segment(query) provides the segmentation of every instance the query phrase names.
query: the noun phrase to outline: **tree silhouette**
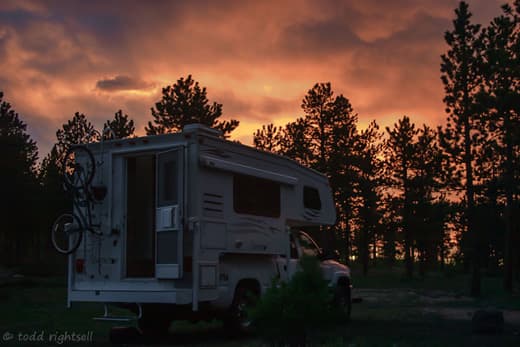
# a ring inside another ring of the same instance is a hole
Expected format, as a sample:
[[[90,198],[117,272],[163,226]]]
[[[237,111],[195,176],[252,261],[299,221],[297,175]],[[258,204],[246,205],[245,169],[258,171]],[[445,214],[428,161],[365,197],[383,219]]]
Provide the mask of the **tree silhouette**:
[[[39,180],[41,184],[41,205],[39,209],[41,213],[40,223],[42,231],[45,236],[45,240],[48,240],[49,234],[52,224],[59,214],[65,212],[70,212],[72,205],[72,197],[65,192],[63,184],[63,173],[62,169],[63,153],[59,150],[57,145],[55,144],[41,162],[39,172]],[[39,245],[43,252],[45,249],[52,254],[56,254],[55,249],[47,243]]]
[[[381,210],[382,194],[381,189],[383,182],[383,161],[378,157],[381,153],[383,144],[381,141],[382,135],[379,131],[379,127],[375,121],[369,124],[368,128],[362,131],[359,136],[356,147],[356,152],[357,183],[359,199],[354,202],[359,224],[358,240],[357,245],[359,255],[361,259],[363,274],[367,275],[370,255],[370,242],[373,241],[373,259],[377,256],[376,252],[377,234],[384,234],[381,221],[383,213]]]
[[[350,247],[351,222],[353,209],[351,205],[354,195],[354,188],[357,174],[354,167],[355,163],[355,146],[358,140],[357,117],[348,99],[342,95],[334,96],[330,83],[316,83],[305,95],[301,106],[306,117],[295,126],[306,124],[302,138],[305,142],[305,150],[302,154],[308,154],[308,165],[328,176],[337,206],[338,222],[335,229],[336,234],[341,242],[343,254],[348,255]]]
[[[50,224],[59,213],[70,209],[71,205],[71,199],[65,192],[63,188],[63,169],[62,165],[64,156],[70,145],[87,143],[99,140],[99,134],[83,113],[76,112],[71,119],[62,125],[61,129],[57,129],[56,136],[57,141],[53,146],[51,150],[43,160],[40,166],[40,179],[43,185],[46,215],[45,223]]]
[[[380,225],[382,237],[383,249],[383,256],[388,264],[393,265],[395,262],[396,256],[400,253],[396,246],[398,242],[398,232],[402,226],[401,221],[401,199],[393,193],[387,190],[381,199],[382,208],[381,213]],[[386,175],[382,177],[386,177]]]
[[[56,182],[60,182],[62,178],[61,165],[60,160],[61,158],[57,148],[56,144],[52,146],[51,150],[43,159],[40,165],[39,172],[39,179],[41,183],[45,186],[49,186]],[[62,188],[58,185],[61,193]],[[59,165],[55,164],[59,163]]]
[[[441,142],[451,157],[458,170],[454,171],[465,180],[467,231],[472,237],[472,266],[471,293],[474,297],[480,295],[480,270],[478,249],[479,237],[475,230],[474,215],[475,201],[473,163],[475,158],[474,153],[478,135],[478,129],[475,123],[478,116],[478,105],[475,98],[481,79],[481,74],[479,69],[481,52],[478,37],[480,30],[480,25],[472,24],[470,20],[472,15],[469,11],[468,4],[461,2],[455,12],[457,17],[453,22],[454,30],[446,32],[444,38],[449,47],[447,53],[441,56],[441,79],[444,85],[445,93],[444,100],[448,117],[446,127],[441,134]]]
[[[443,249],[446,238],[445,222],[447,213],[447,206],[444,197],[438,193],[444,186],[446,179],[446,173],[449,172],[443,152],[438,145],[437,133],[424,124],[418,131],[418,135],[414,147],[413,177],[411,181],[411,193],[413,205],[413,216],[410,223],[416,231],[414,235],[420,262],[419,266],[420,274],[424,275],[429,264],[433,263],[438,255]],[[433,195],[439,195],[438,199]]]
[[[96,141],[99,141],[99,132],[96,131],[94,127],[87,119],[83,113],[76,112],[72,118],[62,125],[62,129],[57,130],[56,134],[58,150],[63,150],[74,144],[84,144]]]
[[[222,116],[222,104],[214,102],[210,104],[207,98],[206,87],[201,88],[198,83],[193,80],[191,74],[185,79],[181,77],[174,85],[162,88],[162,98],[151,109],[153,120],[148,122],[148,126],[145,129],[147,135],[153,135],[169,133],[181,131],[184,126],[193,123],[200,123],[221,130],[226,138],[239,124],[238,120],[222,121],[217,120]]]
[[[114,134],[115,138],[121,139],[133,136],[135,131],[134,121],[126,114],[123,115],[122,110],[118,110],[114,115],[114,119],[105,121],[103,129],[110,128]],[[109,134],[104,134],[105,138]]]
[[[519,155],[518,129],[520,129],[520,60],[520,1],[516,1],[516,13],[508,3],[502,6],[503,14],[495,18],[483,32],[484,58],[483,67],[484,81],[479,100],[484,106],[485,125],[483,130],[492,135],[489,146],[495,157],[489,159],[492,163],[498,160],[500,163],[506,202],[504,218],[505,222],[504,265],[504,288],[511,293],[513,286],[513,261],[514,235],[515,231],[514,222],[515,195],[518,191],[515,182],[515,165],[518,165]]]
[[[40,165],[39,173],[40,179],[44,184],[44,186],[54,185],[55,191],[62,191],[61,182],[63,157],[70,146],[76,144],[84,144],[100,140],[100,134],[88,120],[84,114],[76,112],[70,120],[63,124],[61,128],[56,131],[56,138],[57,142],[52,147],[50,152],[45,156]]]
[[[0,91],[0,142],[2,150],[2,155],[0,159],[2,169],[1,174],[10,174],[22,175],[26,177],[30,177],[34,175],[38,154],[36,143],[32,140],[27,132],[27,125],[20,119],[18,114],[14,111],[9,103],[3,100],[3,92]]]
[[[391,128],[386,126],[386,131],[388,135],[386,146],[386,166],[391,186],[401,192],[401,226],[404,237],[404,249],[406,272],[407,277],[412,277],[413,273],[413,241],[414,239],[411,222],[412,214],[412,171],[414,168],[416,147],[415,142],[415,138],[419,132],[408,116],[404,116]]]
[[[355,148],[359,135],[357,128],[357,116],[354,112],[349,100],[342,95],[335,96],[330,83],[316,83],[307,93],[304,97],[301,105],[304,115],[289,123],[284,128],[277,128],[272,125],[264,126],[254,133],[254,143],[257,148],[269,150],[289,157],[304,165],[308,166],[325,174],[329,177],[337,207],[338,221],[335,231],[341,241],[341,248],[344,255],[349,255],[350,229],[353,208],[349,206],[354,198],[354,187],[356,183],[357,172],[355,168],[356,161]],[[327,240],[327,243],[336,241]]]
[[[272,123],[267,125],[263,125],[262,128],[257,130],[253,135],[253,143],[256,149],[260,149],[271,152],[277,153],[281,151],[281,143],[283,135],[282,132],[282,128],[275,126]]]
[[[414,259],[419,258],[419,270],[421,275],[425,274],[427,268],[445,255],[447,236],[446,220],[449,212],[444,190],[446,179],[450,171],[446,165],[447,159],[438,144],[437,132],[425,125],[417,129],[408,116],[404,116],[392,128],[386,127],[388,137],[385,142],[385,161],[386,177],[389,193],[385,200],[387,209],[398,209],[394,212],[386,211],[383,221],[383,227],[388,233],[388,228],[397,226],[401,229],[404,241],[403,247],[406,267],[406,274],[409,278],[413,275]],[[386,244],[387,253],[393,250]],[[390,240],[394,239],[390,233]]]
[[[284,155],[295,160],[304,165],[309,166],[311,165],[313,154],[311,149],[308,145],[309,138],[308,137],[309,125],[306,118],[301,117],[292,122],[288,123],[282,131],[279,152]]]
[[[36,180],[35,171],[38,154],[36,144],[27,132],[27,125],[20,119],[19,114],[12,109],[11,104],[3,99],[4,94],[0,90],[0,193],[4,200],[0,214],[2,225],[0,229],[0,241],[1,249],[0,260],[6,263],[12,263],[21,260],[17,255],[26,254],[22,249],[22,242],[29,237],[28,233],[33,232],[37,223],[35,218],[36,208],[35,201],[38,188]]]
[[[348,99],[341,95],[335,97],[330,83],[317,83],[308,92],[303,99],[301,107],[305,114],[305,119],[308,126],[308,146],[313,155],[311,166],[317,170],[323,172],[333,172],[328,164],[332,164],[333,159],[339,159],[341,162],[346,155],[345,148],[338,149],[342,145],[351,147],[353,138],[357,133],[356,122],[357,124],[357,117]],[[341,152],[342,159],[337,157],[338,152]],[[340,144],[338,141],[344,141]]]

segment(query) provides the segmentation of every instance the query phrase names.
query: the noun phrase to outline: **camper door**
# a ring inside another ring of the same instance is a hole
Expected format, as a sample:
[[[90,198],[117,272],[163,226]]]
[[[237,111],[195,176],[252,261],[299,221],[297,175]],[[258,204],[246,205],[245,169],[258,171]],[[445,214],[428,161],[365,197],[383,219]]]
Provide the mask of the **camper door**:
[[[182,277],[182,265],[183,219],[184,177],[183,173],[184,165],[184,147],[180,147],[157,154],[156,165],[157,165],[156,194],[156,221],[155,225],[156,237],[156,270],[155,274],[157,278],[170,279],[176,279]]]

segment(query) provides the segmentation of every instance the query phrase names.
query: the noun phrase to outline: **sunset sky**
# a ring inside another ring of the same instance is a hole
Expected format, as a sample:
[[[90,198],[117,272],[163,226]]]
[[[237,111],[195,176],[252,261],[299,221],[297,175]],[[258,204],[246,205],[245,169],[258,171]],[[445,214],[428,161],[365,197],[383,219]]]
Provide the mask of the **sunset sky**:
[[[29,132],[39,145],[42,158],[55,140],[55,131],[77,111],[84,113],[98,128],[120,108],[136,121],[137,132],[142,135],[144,126],[151,118],[150,109],[160,98],[161,88],[189,74],[207,88],[209,99],[223,104],[224,118],[235,118],[241,122],[232,138],[251,144],[254,130],[269,122],[282,125],[301,115],[300,104],[305,93],[317,82],[331,82],[334,92],[348,97],[358,115],[362,127],[374,118],[382,126],[391,124],[404,113],[417,123],[439,124],[444,121],[443,88],[439,75],[440,55],[446,51],[442,33],[452,28],[453,11],[459,2],[449,0],[339,1],[38,1],[2,0],[0,6],[0,90],[28,125]],[[485,24],[500,11],[501,0],[469,0],[475,22]]]

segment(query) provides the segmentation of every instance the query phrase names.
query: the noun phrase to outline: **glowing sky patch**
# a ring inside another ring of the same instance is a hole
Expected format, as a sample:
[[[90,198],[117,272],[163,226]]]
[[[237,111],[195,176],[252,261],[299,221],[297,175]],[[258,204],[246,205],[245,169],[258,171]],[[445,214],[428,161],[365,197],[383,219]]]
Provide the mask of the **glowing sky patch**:
[[[361,128],[375,118],[383,130],[405,114],[417,123],[440,124],[444,121],[443,89],[439,76],[440,55],[446,50],[442,34],[451,28],[457,1],[448,0],[342,1],[290,1],[281,3],[273,1],[152,1],[8,1],[0,1],[0,89],[28,126],[31,134],[39,144],[41,157],[45,155],[55,140],[55,131],[77,111],[84,113],[98,128],[120,108],[136,121],[137,134],[144,134],[143,128],[151,118],[150,109],[160,98],[161,88],[189,74],[208,90],[208,100],[223,103],[224,119],[240,119],[241,124],[232,137],[250,145],[254,131],[270,121],[280,126],[302,115],[300,107],[303,96],[317,82],[331,82],[334,92],[348,98],[359,116]],[[475,0],[469,2],[476,21],[485,24],[500,11],[500,1]]]

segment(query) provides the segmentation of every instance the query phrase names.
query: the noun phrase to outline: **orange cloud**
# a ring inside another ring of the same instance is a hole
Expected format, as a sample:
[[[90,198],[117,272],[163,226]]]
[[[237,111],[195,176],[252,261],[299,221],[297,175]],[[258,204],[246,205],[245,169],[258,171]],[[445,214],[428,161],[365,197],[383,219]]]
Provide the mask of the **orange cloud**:
[[[150,108],[159,99],[162,87],[190,74],[208,90],[208,99],[223,103],[224,117],[240,119],[241,124],[232,137],[251,144],[253,131],[270,121],[280,126],[301,115],[300,103],[305,93],[317,82],[331,82],[335,93],[348,97],[364,125],[374,118],[385,127],[406,113],[417,123],[439,124],[444,121],[443,90],[439,77],[440,54],[445,51],[443,32],[450,29],[457,0],[338,1],[240,2],[223,0],[218,2],[196,1],[185,2],[155,1],[152,6],[145,2],[76,1],[45,2],[27,1],[4,1],[0,3],[0,88],[28,124],[44,155],[53,143],[56,129],[77,111],[84,113],[99,127],[120,108],[134,118],[139,134],[150,117]],[[469,3],[476,20],[484,23],[500,12],[499,1],[476,0]]]

